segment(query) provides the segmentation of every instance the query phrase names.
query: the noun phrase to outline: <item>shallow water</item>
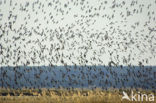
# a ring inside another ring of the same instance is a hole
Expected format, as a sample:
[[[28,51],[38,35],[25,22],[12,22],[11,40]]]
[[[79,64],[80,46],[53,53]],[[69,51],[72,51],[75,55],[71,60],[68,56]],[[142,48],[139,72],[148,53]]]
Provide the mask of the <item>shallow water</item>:
[[[54,67],[46,66],[22,66],[14,67],[7,66],[3,67],[0,67],[0,86],[2,87],[17,88],[29,87],[34,88],[56,88],[60,87],[69,88],[92,88],[97,87],[105,89],[108,88],[112,87],[117,88],[135,88],[152,89],[156,89],[156,66],[133,66],[129,67],[127,66],[119,67],[121,66],[116,67],[102,66],[52,66]]]

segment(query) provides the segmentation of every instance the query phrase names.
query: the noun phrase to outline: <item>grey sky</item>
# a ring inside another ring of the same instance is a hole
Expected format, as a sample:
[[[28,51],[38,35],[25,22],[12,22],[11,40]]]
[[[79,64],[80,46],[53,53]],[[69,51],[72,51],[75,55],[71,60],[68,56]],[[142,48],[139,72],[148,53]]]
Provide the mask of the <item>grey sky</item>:
[[[0,57],[0,66],[9,65],[25,65],[29,60],[30,64],[27,65],[49,65],[51,61],[52,65],[62,65],[66,64],[71,65],[75,64],[80,65],[108,65],[109,61],[113,61],[118,64],[127,65],[129,64],[136,65],[141,62],[145,65],[156,65],[156,26],[156,16],[155,12],[156,8],[156,0],[115,0],[115,2],[112,0],[85,0],[82,2],[81,0],[70,2],[70,0],[11,0],[6,0],[6,4],[4,0],[0,0],[0,27],[0,36],[1,34],[0,41],[1,52]],[[9,26],[10,22],[12,25],[12,31]],[[150,29],[155,30],[150,33]],[[40,49],[44,47],[44,50]],[[32,33],[31,36],[28,34]],[[38,34],[35,32],[37,30]],[[43,33],[45,35],[40,35]],[[16,40],[14,39],[20,37]]]

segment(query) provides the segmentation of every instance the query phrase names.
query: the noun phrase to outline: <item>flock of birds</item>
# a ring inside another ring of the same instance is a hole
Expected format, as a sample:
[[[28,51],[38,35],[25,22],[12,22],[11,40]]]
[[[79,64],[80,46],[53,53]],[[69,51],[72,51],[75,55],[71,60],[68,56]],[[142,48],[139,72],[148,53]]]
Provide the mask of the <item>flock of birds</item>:
[[[52,66],[54,67],[46,66],[35,66],[25,67],[21,66],[13,67],[2,67],[0,70],[0,86],[3,88],[15,88],[13,89],[20,88],[70,88],[68,89],[75,88],[87,88],[91,89],[98,88],[106,89],[113,88],[136,88],[151,89],[155,90],[156,88],[156,66],[142,66],[144,65],[138,66],[119,66],[115,67],[103,66],[78,66],[74,65],[76,66]]]
[[[1,0],[0,3],[0,86],[7,87],[14,87],[14,88],[23,86],[30,87],[57,87],[61,86],[66,87],[70,86],[77,87],[97,86],[101,87],[130,87],[155,88],[156,82],[154,79],[156,76],[156,34],[156,16],[155,12],[156,8],[156,0],[111,0],[34,0]]]

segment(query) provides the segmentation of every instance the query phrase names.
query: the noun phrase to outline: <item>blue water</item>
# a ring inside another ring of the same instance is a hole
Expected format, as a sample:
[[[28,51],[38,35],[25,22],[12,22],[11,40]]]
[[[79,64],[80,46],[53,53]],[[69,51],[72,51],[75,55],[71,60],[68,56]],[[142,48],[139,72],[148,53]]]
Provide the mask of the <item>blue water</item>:
[[[5,67],[0,67],[0,87],[19,88],[24,88],[22,87],[29,88],[57,88],[61,87],[66,88],[94,88],[96,87],[105,89],[110,88],[135,88],[152,89],[156,89],[156,66],[122,66],[124,67],[119,66],[115,67],[115,66],[111,67],[107,66],[51,66],[53,67],[47,66],[17,66],[19,67],[3,66]]]

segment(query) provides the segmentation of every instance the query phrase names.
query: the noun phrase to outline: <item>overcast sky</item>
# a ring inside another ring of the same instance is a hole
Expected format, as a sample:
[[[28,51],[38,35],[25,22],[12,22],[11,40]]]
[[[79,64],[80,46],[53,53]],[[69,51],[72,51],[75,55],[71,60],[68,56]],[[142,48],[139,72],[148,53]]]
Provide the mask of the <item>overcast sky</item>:
[[[138,65],[140,61],[145,65],[156,65],[156,12],[155,14],[156,6],[156,0],[0,0],[0,66],[15,65],[36,65],[34,66],[43,65],[47,65],[51,64],[56,65],[75,65],[108,65],[109,62],[112,61],[117,64],[121,65],[129,65],[127,64]]]

